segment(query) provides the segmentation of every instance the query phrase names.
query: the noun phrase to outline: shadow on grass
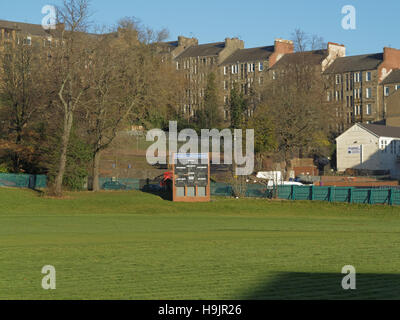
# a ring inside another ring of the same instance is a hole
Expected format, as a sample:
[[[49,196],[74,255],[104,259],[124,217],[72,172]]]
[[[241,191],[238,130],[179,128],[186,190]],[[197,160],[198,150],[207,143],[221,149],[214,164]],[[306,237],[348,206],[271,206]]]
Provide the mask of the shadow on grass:
[[[146,186],[140,190],[142,191],[142,192],[154,195],[159,197],[163,199],[163,200],[172,201],[172,193],[162,189],[158,190],[153,188],[146,188]]]
[[[34,192],[40,197],[44,196],[46,194],[45,191],[44,191],[40,189],[32,188],[28,188]]]
[[[367,300],[400,299],[400,274],[356,274],[356,290],[343,290],[341,283],[345,274],[323,273],[278,273],[273,280],[269,280],[262,284],[242,294],[238,299],[251,300],[337,300],[360,299]]]

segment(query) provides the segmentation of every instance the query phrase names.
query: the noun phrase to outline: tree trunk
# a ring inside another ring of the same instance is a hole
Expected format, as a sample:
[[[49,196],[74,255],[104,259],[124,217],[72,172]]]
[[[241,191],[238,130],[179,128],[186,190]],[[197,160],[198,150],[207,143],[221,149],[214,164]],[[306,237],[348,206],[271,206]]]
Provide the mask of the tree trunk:
[[[18,147],[17,147],[16,148],[12,155],[13,168],[13,172],[17,174],[18,173],[20,172],[20,159]],[[18,127],[16,131],[17,131],[17,136],[15,140],[16,147],[17,146],[18,146],[21,144],[22,138],[22,130]]]
[[[94,155],[93,164],[93,180],[92,184],[93,184],[92,189],[95,193],[96,192],[100,190],[99,183],[99,168],[100,164],[101,152],[100,151],[96,151]]]
[[[284,180],[287,181],[289,180],[290,176],[290,163],[289,154],[286,150],[285,152],[285,156],[284,154],[285,160],[285,165]]]
[[[65,172],[66,165],[67,159],[67,154],[70,136],[71,131],[73,122],[73,113],[68,111],[64,118],[64,128],[62,138],[62,144],[61,146],[62,150],[60,158],[58,171],[57,174],[55,181],[55,187],[54,191],[56,196],[61,196],[62,194],[62,187],[63,179]]]

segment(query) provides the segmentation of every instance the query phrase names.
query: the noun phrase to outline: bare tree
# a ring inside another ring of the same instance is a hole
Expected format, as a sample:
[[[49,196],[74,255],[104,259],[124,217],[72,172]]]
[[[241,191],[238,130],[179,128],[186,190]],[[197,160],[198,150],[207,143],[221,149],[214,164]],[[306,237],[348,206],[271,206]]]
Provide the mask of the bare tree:
[[[174,103],[174,93],[175,79],[171,78],[170,66],[161,62],[160,57],[156,55],[148,38],[137,38],[143,32],[134,21],[125,19],[119,25],[117,31],[102,35],[94,40],[95,44],[88,73],[91,82],[88,99],[85,109],[85,123],[87,127],[88,139],[92,147],[93,157],[92,171],[93,175],[93,184],[92,189],[96,192],[99,188],[99,168],[101,153],[104,149],[108,148],[115,138],[119,130],[131,123],[145,122],[153,110],[160,112],[170,104]],[[150,34],[147,28],[144,33]],[[161,37],[155,36],[155,40]]]
[[[7,43],[0,56],[1,62],[0,103],[0,117],[3,123],[3,130],[7,128],[7,132],[8,148],[12,162],[13,172],[17,173],[23,170],[23,156],[33,152],[25,140],[29,139],[29,131],[38,113],[41,103],[43,91],[40,82],[40,51],[34,46],[29,46],[15,41],[14,43]]]
[[[124,17],[118,21],[117,28],[122,31],[125,30],[129,32],[135,31],[137,40],[143,44],[156,44],[167,39],[169,36],[169,31],[165,28],[157,31],[149,27],[144,25],[138,18],[134,17]]]
[[[64,0],[62,5],[58,10],[59,21],[65,25],[65,29],[62,33],[60,45],[52,50],[49,62],[49,71],[52,76],[52,82],[57,98],[54,102],[59,106],[63,116],[61,143],[61,151],[57,173],[54,184],[54,193],[58,196],[62,194],[62,185],[66,166],[67,154],[70,136],[74,120],[74,114],[81,105],[83,101],[83,95],[89,88],[89,83],[86,77],[86,71],[89,67],[90,55],[90,48],[87,47],[88,36],[85,32],[88,26],[89,10],[89,0]]]
[[[321,58],[313,56],[316,52],[299,52],[291,57],[290,62],[280,67],[273,70],[276,76],[267,81],[266,85],[261,93],[261,103],[265,105],[273,121],[277,143],[277,150],[285,164],[286,178],[288,178],[289,168],[290,165],[289,160],[296,155],[309,155],[323,147],[328,141],[329,126],[333,119],[332,110],[326,105],[326,92],[321,70]],[[304,38],[304,33],[297,32],[299,41]],[[323,52],[319,56],[324,57]]]
[[[297,27],[292,34],[292,40],[294,44],[295,50],[297,52],[304,52],[308,50],[319,50],[324,49],[326,48],[326,44],[322,37],[314,34],[315,35],[310,35],[298,28]]]

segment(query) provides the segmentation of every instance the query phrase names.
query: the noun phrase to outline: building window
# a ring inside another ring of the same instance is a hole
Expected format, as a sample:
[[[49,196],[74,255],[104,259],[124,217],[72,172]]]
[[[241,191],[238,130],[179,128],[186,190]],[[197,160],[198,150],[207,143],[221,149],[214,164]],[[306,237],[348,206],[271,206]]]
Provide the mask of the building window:
[[[275,80],[276,78],[276,73],[274,70],[272,73],[272,79]]]
[[[354,82],[360,82],[361,78],[361,72],[358,72],[354,74]]]
[[[342,75],[338,74],[336,76],[336,84],[340,84],[341,82],[341,76]]]
[[[179,70],[180,66],[179,62],[176,62],[176,69]]]
[[[247,68],[248,72],[254,72],[255,70],[255,64],[251,64],[251,63],[247,65]]]
[[[224,66],[224,70],[223,68],[224,72],[224,75],[228,74],[227,73],[227,68],[228,70],[227,66]]]
[[[354,98],[356,99],[360,99],[361,97],[361,89],[354,89]]]
[[[228,103],[228,96],[224,96],[224,102],[226,106]]]
[[[232,65],[232,74],[237,74],[238,72],[238,65]]]
[[[400,87],[400,85],[395,85],[395,90],[397,91]]]
[[[372,73],[370,72],[366,72],[366,81],[371,81],[372,79]]]
[[[263,62],[259,62],[259,70],[260,72],[263,71]]]
[[[390,88],[386,86],[384,88],[384,94],[385,96],[389,96],[390,90]]]
[[[370,88],[366,88],[366,98],[371,98],[372,96],[372,89]]]
[[[31,45],[32,44],[32,40],[31,37],[27,37],[26,42],[27,45]]]
[[[224,89],[227,90],[228,88],[228,81],[224,81]]]
[[[367,104],[366,109],[366,113],[367,115],[371,115],[372,111],[372,105],[371,104]]]
[[[329,90],[327,93],[327,101],[330,102],[331,100],[331,94]]]

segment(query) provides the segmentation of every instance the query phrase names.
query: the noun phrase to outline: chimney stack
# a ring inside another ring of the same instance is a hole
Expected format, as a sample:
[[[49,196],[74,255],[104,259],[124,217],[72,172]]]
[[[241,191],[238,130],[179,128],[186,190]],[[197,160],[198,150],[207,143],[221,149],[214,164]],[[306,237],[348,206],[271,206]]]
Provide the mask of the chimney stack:
[[[379,81],[381,81],[385,79],[387,75],[389,75],[392,70],[395,69],[400,69],[400,50],[398,49],[388,47],[384,47],[383,54],[383,61],[379,67],[378,73],[379,75]]]
[[[346,56],[346,47],[342,44],[335,43],[331,42],[328,42],[327,47],[328,54],[326,58],[323,61],[321,65],[322,67],[322,72],[324,72],[337,58]]]
[[[280,39],[275,39],[274,46],[274,51],[269,60],[269,67],[271,67],[277,62],[286,54],[293,53],[294,51],[294,46],[293,41],[289,40],[282,39],[278,38]]]
[[[183,36],[178,36],[178,45],[179,47],[183,47],[185,50],[188,47],[195,45],[198,45],[198,40],[195,38],[187,38]]]

